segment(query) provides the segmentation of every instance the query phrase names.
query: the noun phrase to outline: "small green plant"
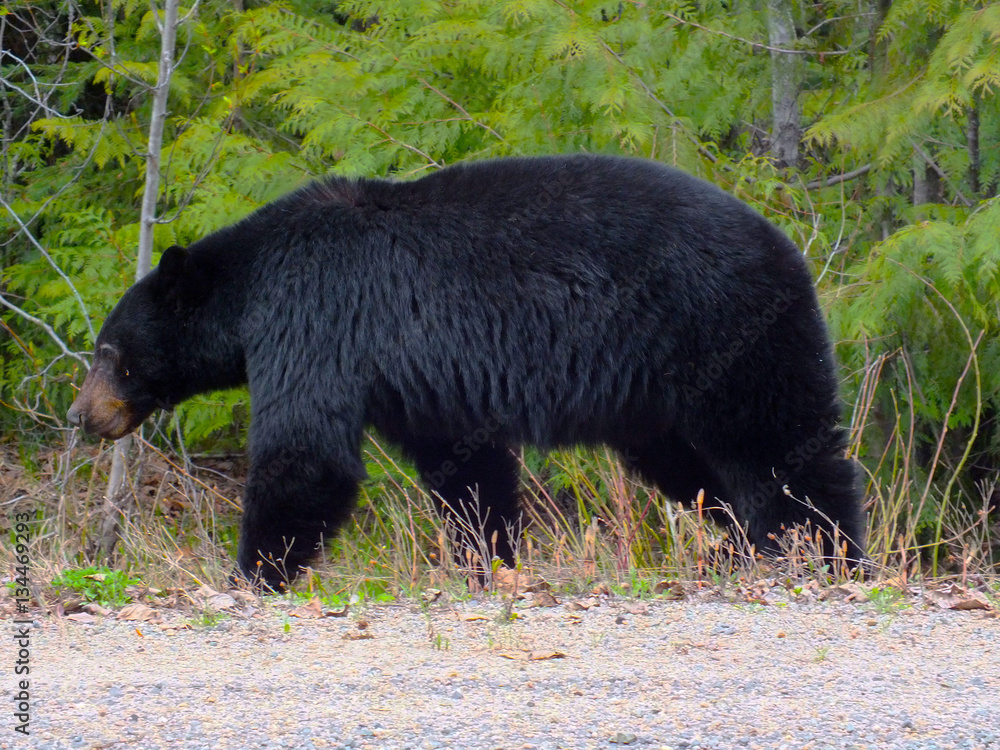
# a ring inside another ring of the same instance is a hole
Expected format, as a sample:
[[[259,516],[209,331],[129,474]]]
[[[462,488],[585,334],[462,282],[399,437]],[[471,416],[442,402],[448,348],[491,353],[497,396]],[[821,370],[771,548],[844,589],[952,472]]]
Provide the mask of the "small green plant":
[[[195,627],[206,628],[210,628],[229,618],[227,614],[210,609],[206,607],[198,616],[194,617],[191,621]]]
[[[813,660],[818,663],[826,660],[830,650],[830,646],[815,646],[816,655]]]
[[[500,611],[497,613],[496,620],[499,624],[508,624],[516,621],[519,617],[518,613],[514,610],[515,600],[514,596],[503,595],[502,598],[503,605]]]
[[[310,581],[306,581],[307,588],[303,589],[296,588],[289,592],[287,596],[290,601],[300,604],[309,603],[316,596],[327,607],[334,609],[342,609],[349,605],[356,605],[361,603],[372,604],[382,604],[394,602],[397,598],[390,589],[387,583],[381,580],[363,580],[354,589],[354,593],[349,593],[342,588],[331,590],[335,585],[339,585],[336,581],[329,579],[324,580],[319,576],[313,575]]]
[[[643,600],[652,599],[656,598],[657,594],[654,590],[655,585],[659,579],[650,571],[639,569],[632,567],[629,571],[629,576],[627,584],[623,584],[619,587],[613,586],[610,588],[617,594],[631,598]]]
[[[895,613],[902,609],[910,606],[902,594],[898,589],[891,587],[879,588],[881,587],[873,587],[868,593],[869,602],[877,613],[884,615],[890,615]]]
[[[121,607],[129,601],[130,597],[126,592],[126,587],[141,584],[140,580],[129,576],[126,572],[103,567],[90,567],[77,570],[65,570],[53,579],[53,586],[62,591],[68,591],[79,595],[89,602],[93,602],[108,607]]]

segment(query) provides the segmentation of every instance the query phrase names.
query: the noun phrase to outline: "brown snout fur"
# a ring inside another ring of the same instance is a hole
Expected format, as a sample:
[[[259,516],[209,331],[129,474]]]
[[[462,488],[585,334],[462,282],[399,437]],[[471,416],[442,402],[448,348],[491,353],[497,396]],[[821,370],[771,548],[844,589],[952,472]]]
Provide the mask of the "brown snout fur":
[[[88,374],[75,400],[66,415],[71,423],[83,428],[86,432],[110,439],[119,439],[136,428],[142,419],[126,401],[122,399],[101,368],[95,366]]]

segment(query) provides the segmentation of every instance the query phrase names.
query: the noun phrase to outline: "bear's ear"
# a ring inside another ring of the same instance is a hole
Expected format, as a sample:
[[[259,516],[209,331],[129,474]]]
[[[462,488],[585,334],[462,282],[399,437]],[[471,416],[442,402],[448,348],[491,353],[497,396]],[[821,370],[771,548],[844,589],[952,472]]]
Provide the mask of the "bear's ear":
[[[209,292],[206,276],[195,268],[194,258],[187,249],[175,245],[164,251],[157,269],[156,287],[166,300],[172,303],[178,311],[195,307],[202,302]]]
[[[185,248],[175,245],[165,250],[161,257],[158,267],[159,276],[162,282],[167,286],[171,286],[181,279],[184,273],[184,269],[188,258],[188,252]]]

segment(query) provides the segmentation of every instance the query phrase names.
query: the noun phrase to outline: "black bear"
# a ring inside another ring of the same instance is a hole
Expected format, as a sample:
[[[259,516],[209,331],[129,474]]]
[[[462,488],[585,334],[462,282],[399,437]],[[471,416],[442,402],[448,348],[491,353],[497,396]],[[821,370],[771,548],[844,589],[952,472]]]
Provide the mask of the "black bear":
[[[782,527],[809,521],[827,534],[826,550],[863,560],[863,521],[855,465],[845,457],[846,433],[839,425],[838,381],[829,339],[806,264],[792,241],[759,214],[711,184],[649,160],[587,155],[504,159],[451,166],[412,182],[331,177],[314,182],[189,246],[168,248],[157,267],[126,293],[101,328],[91,369],[68,416],[70,422],[110,439],[133,431],[155,408],[173,405],[197,393],[248,383],[251,396],[250,458],[238,561],[243,573],[274,585],[293,576],[350,512],[364,470],[359,448],[368,424],[408,454],[443,508],[480,528],[505,563],[513,560],[507,529],[517,521],[518,462],[511,448],[525,442],[543,447],[579,444],[612,446],[631,469],[677,501],[689,502],[703,489],[714,519],[739,524],[759,551],[775,551]]]

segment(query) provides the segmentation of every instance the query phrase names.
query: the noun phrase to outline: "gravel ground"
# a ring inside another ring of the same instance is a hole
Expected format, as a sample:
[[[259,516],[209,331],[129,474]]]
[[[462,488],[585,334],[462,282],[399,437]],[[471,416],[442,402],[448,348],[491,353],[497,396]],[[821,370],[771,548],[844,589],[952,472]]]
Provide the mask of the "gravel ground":
[[[505,622],[499,603],[478,601],[365,607],[341,618],[301,619],[272,606],[237,614],[211,627],[195,625],[179,613],[164,612],[165,624],[126,622],[103,616],[90,625],[51,617],[37,620],[31,636],[31,736],[16,734],[8,707],[0,748],[270,749],[275,748],[551,749],[562,748],[1000,748],[1000,621],[994,613],[947,611],[917,606],[890,611],[841,601],[770,606],[688,601],[637,603],[614,599],[580,612],[564,606],[523,609],[515,622]],[[13,664],[16,646],[0,648],[0,657]],[[13,666],[3,665],[6,687],[14,687]]]

